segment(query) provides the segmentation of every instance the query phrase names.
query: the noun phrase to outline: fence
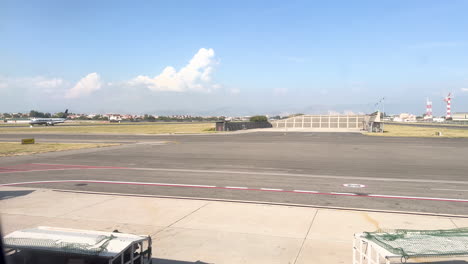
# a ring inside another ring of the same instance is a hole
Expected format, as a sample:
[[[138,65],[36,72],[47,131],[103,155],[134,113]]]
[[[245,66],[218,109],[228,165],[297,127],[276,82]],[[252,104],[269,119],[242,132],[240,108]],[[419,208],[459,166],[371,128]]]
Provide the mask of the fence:
[[[274,128],[302,128],[300,129],[309,128],[332,128],[355,129],[363,129],[364,125],[367,121],[365,115],[300,115],[302,116],[291,117],[286,119],[274,121],[273,120],[272,124]]]

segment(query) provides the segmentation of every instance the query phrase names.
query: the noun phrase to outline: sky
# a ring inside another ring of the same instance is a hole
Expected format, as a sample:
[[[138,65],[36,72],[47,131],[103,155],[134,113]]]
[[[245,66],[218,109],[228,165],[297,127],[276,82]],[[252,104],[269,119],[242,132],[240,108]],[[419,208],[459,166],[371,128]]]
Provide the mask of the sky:
[[[427,98],[433,101],[434,115],[444,115],[444,98],[450,91],[453,95],[452,112],[468,112],[468,1],[461,0],[303,1],[189,1],[123,1],[3,0],[0,5],[0,112],[27,112],[32,109],[44,112],[59,112],[67,108],[76,113],[100,113],[221,115],[284,114],[369,113],[379,109],[391,113],[409,112],[420,115],[424,113]]]

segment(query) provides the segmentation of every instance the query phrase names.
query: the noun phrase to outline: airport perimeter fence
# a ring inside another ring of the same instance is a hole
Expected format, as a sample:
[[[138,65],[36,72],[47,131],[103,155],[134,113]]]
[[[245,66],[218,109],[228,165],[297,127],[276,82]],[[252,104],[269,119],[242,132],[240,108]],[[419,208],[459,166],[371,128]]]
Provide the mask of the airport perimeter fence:
[[[217,122],[216,125],[216,131],[233,131],[250,129],[267,128],[272,128],[272,124],[268,122]]]
[[[329,128],[338,129],[364,129],[365,125],[369,120],[368,116],[362,115],[299,115],[301,116],[290,117],[290,118],[272,121],[274,128],[300,128],[298,129],[311,128],[318,129],[322,128],[331,129]]]

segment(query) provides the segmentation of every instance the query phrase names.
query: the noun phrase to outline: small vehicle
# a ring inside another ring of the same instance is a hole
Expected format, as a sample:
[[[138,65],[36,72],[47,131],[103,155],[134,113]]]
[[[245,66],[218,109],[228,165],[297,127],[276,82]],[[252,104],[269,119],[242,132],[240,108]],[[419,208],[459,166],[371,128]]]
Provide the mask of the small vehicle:
[[[5,236],[4,241],[5,254],[7,259],[7,263],[30,264],[105,264],[147,264],[151,263],[152,249],[151,245],[152,243],[150,236],[143,236],[121,233],[117,231],[111,232],[106,232],[83,230],[49,227],[40,226],[40,227],[15,231]]]

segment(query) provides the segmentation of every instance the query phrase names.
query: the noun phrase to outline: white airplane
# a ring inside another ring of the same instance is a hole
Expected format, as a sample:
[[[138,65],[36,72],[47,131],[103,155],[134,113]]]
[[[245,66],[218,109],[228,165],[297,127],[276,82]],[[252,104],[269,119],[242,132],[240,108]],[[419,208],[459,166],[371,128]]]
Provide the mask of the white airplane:
[[[55,124],[64,123],[68,114],[68,109],[66,109],[66,111],[64,113],[64,118],[32,118],[29,122],[29,123],[31,127],[34,125],[39,125],[54,126]]]

